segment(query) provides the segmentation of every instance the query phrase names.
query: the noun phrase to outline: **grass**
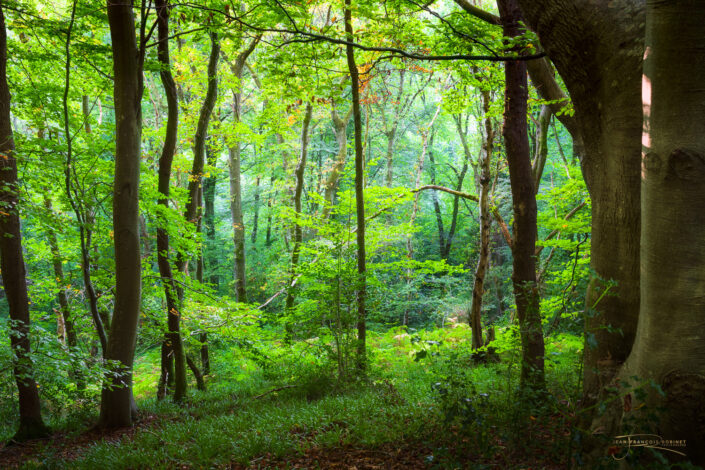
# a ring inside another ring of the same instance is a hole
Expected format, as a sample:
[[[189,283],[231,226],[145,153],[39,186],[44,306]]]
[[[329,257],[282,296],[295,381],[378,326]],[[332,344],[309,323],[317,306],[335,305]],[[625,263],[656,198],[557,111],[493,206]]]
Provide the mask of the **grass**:
[[[541,409],[521,403],[516,391],[518,372],[510,331],[500,333],[497,343],[503,346],[501,363],[472,365],[468,349],[470,330],[464,327],[427,331],[400,337],[400,333],[370,334],[371,365],[368,381],[335,382],[329,363],[312,347],[300,344],[289,347],[270,345],[274,361],[264,368],[239,348],[222,346],[214,352],[208,392],[191,391],[184,406],[154,399],[159,370],[157,349],[140,354],[135,365],[134,391],[144,424],[126,437],[111,436],[86,446],[69,462],[64,451],[48,444],[24,463],[24,468],[110,469],[115,468],[226,468],[233,463],[246,465],[264,457],[271,459],[300,455],[312,448],[353,446],[374,447],[394,442],[425,442],[435,449],[427,460],[453,467],[461,455],[472,455],[479,461],[497,459],[497,455],[532,452],[537,443],[526,443],[526,434],[556,442],[541,444],[549,459],[567,459],[564,429],[548,429],[533,418],[541,413],[558,427],[569,426],[572,401],[575,394],[580,343],[574,336],[558,336],[547,348],[547,380],[558,399],[544,399]],[[83,415],[83,421],[64,421],[62,428],[77,433],[93,415]],[[420,350],[428,351],[420,360]]]

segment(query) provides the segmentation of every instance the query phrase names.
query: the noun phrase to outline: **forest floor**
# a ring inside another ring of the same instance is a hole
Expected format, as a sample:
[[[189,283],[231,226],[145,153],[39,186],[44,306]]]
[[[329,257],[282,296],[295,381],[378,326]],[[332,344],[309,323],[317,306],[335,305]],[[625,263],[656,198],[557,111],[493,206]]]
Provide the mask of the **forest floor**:
[[[570,394],[574,385],[570,370],[578,359],[576,338],[567,337],[556,343],[548,370],[553,396],[539,408],[523,405],[516,391],[517,371],[510,353],[502,353],[502,363],[473,365],[465,348],[465,329],[422,333],[415,341],[389,334],[373,339],[373,363],[368,380],[340,386],[326,372],[326,365],[296,353],[296,362],[274,369],[262,367],[237,348],[215,350],[208,392],[191,392],[186,403],[180,405],[153,399],[158,372],[158,352],[144,351],[137,362],[134,385],[141,417],[134,427],[104,433],[90,428],[96,416],[88,412],[54,425],[55,434],[49,439],[0,448],[0,468],[107,468],[345,469],[492,469],[564,469],[570,454],[570,429],[574,417]]]

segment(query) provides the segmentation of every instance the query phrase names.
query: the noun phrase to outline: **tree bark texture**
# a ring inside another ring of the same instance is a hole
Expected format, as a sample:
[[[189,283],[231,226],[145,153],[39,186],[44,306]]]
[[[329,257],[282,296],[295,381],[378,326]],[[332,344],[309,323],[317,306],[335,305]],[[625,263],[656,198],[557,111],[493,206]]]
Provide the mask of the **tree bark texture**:
[[[367,369],[366,340],[366,309],[365,305],[367,293],[366,284],[366,258],[365,235],[364,176],[364,161],[359,86],[359,75],[355,59],[355,53],[352,44],[346,44],[346,58],[351,81],[355,148],[355,189],[357,230],[356,232],[358,283],[356,287],[357,307],[357,329],[358,336],[357,340],[356,363],[357,368],[361,373],[365,373]],[[345,29],[347,41],[352,41],[354,37],[352,25],[351,0],[345,0]]]
[[[565,0],[519,0],[528,23],[539,35],[542,44],[564,80],[573,101],[576,120],[584,143],[583,172],[592,200],[591,264],[596,276],[590,284],[586,301],[586,335],[583,406],[590,411],[603,387],[609,383],[630,352],[633,343],[639,311],[640,174],[642,117],[640,85],[643,49],[644,19],[644,0],[622,0],[611,2],[576,2]],[[588,426],[593,412],[584,413],[583,426]]]
[[[107,0],[107,10],[112,43],[116,132],[115,173],[113,195],[113,216],[116,284],[114,313],[108,341],[106,359],[118,362],[112,376],[108,376],[103,386],[99,425],[105,428],[128,426],[132,424],[136,411],[132,390],[132,371],[141,299],[141,270],[138,197],[139,193],[142,121],[141,110],[141,99],[143,90],[142,65],[136,39],[134,14],[130,4],[113,0]]]
[[[544,344],[541,324],[539,292],[536,285],[535,246],[537,234],[537,211],[526,121],[528,89],[526,63],[520,61],[505,62],[505,104],[503,133],[509,169],[513,203],[514,223],[514,236],[512,245],[513,263],[513,282],[522,347],[521,387],[538,388],[544,387]],[[517,0],[497,0],[505,37],[514,37],[521,34],[520,27],[521,15]]]
[[[42,420],[38,387],[33,377],[33,366],[29,333],[30,320],[26,273],[26,269],[23,256],[18,201],[18,175],[11,119],[10,94],[7,78],[7,37],[4,12],[0,4],[0,156],[0,234],[0,266],[4,288],[9,308],[10,320],[10,342],[14,356],[13,371],[18,391],[20,424],[13,440],[19,441],[46,436],[50,432]]]
[[[162,219],[157,223],[157,241],[158,265],[165,294],[167,310],[167,332],[162,347],[165,352],[162,357],[160,384],[166,385],[171,382],[170,371],[173,369],[174,401],[181,402],[186,394],[186,369],[184,351],[180,328],[180,307],[177,288],[174,280],[169,256],[170,246],[166,220]],[[178,126],[178,102],[177,91],[170,67],[169,39],[169,9],[167,0],[157,0],[156,5],[158,20],[158,58],[162,67],[160,74],[168,108],[165,139],[159,161],[158,178],[159,204],[164,211],[168,210],[171,170],[173,159],[176,149]]]
[[[491,157],[493,152],[494,137],[495,133],[490,115],[490,95],[488,90],[482,90],[482,100],[484,115],[484,124],[483,147],[480,157],[479,165],[480,175],[480,193],[479,200],[480,222],[480,251],[478,263],[475,272],[472,294],[472,302],[469,317],[472,330],[472,349],[478,349],[483,346],[481,319],[485,278],[489,267],[491,224],[492,218],[489,205],[489,196],[491,179],[490,166]]]
[[[621,382],[625,383],[635,376],[641,381],[653,380],[662,388],[663,395],[651,386],[644,402],[633,401],[630,409],[623,407],[625,421],[631,414],[645,415],[659,410],[659,421],[654,432],[666,439],[686,439],[686,451],[694,464],[705,465],[705,408],[702,401],[705,391],[705,244],[703,229],[705,222],[705,119],[705,30],[705,4],[697,0],[647,1],[646,5],[646,44],[642,86],[643,114],[641,193],[642,222],[641,239],[641,283],[640,312],[633,350],[621,374]]]

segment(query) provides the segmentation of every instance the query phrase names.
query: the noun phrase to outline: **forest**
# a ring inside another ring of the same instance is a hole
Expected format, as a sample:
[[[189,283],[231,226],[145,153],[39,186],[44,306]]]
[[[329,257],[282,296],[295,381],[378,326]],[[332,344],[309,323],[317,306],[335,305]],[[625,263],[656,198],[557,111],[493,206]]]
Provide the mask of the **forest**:
[[[461,469],[696,469],[705,466],[705,6],[702,0],[191,0],[0,0],[0,468]]]

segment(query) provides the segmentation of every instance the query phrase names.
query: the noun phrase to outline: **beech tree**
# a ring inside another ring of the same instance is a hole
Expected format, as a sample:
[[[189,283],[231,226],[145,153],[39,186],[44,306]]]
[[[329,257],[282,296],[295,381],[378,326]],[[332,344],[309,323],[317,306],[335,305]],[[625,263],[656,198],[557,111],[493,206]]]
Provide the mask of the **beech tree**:
[[[17,166],[10,110],[10,92],[7,80],[7,35],[3,8],[0,3],[0,156],[0,211],[0,263],[3,285],[9,306],[11,325],[11,346],[14,354],[13,371],[18,391],[20,420],[18,429],[12,440],[21,441],[46,436],[50,432],[43,422],[37,385],[33,377],[33,367],[29,331],[30,321],[25,264],[22,249],[22,240],[20,228]]]
[[[99,426],[106,428],[131,425],[137,410],[132,391],[132,371],[141,299],[141,271],[138,198],[139,192],[142,118],[141,103],[143,88],[143,71],[144,50],[138,47],[132,5],[114,0],[106,0],[113,55],[114,95],[116,130],[115,171],[113,206],[113,215],[116,281],[113,320],[108,341],[106,360],[114,362],[112,373],[106,377],[102,394]],[[144,40],[146,15],[142,16],[140,30],[140,44],[144,47]],[[142,4],[142,12],[146,11],[146,5]]]

